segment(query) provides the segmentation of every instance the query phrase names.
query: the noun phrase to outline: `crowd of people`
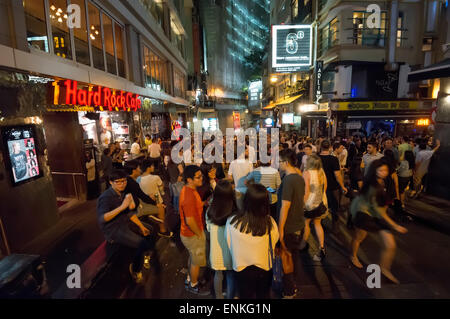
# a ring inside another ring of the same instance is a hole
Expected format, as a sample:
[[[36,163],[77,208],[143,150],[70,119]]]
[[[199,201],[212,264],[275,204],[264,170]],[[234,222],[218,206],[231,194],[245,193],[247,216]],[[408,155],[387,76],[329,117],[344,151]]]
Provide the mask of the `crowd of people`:
[[[245,152],[230,163],[185,163],[175,164],[171,157],[171,150],[177,141],[145,141],[141,147],[136,139],[132,149],[133,154],[142,156],[124,163],[122,150],[112,143],[103,153],[102,164],[109,188],[99,197],[97,205],[98,222],[107,240],[133,248],[136,252],[129,271],[137,284],[143,281],[142,267],[149,268],[150,251],[155,250],[155,244],[160,236],[181,242],[189,254],[185,287],[189,292],[203,296],[211,294],[211,288],[204,279],[206,269],[214,272],[213,289],[216,298],[269,298],[271,294],[274,261],[276,256],[281,258],[283,274],[280,294],[285,298],[294,298],[298,292],[296,281],[299,254],[310,251],[308,240],[313,227],[319,249],[313,253],[313,260],[319,262],[326,258],[325,236],[329,233],[337,233],[342,222],[353,234],[348,260],[357,268],[364,268],[358,257],[359,247],[369,232],[379,234],[383,244],[380,265],[382,273],[395,284],[399,282],[390,270],[395,254],[395,234],[408,232],[402,225],[406,218],[403,212],[406,194],[415,198],[426,186],[426,177],[430,159],[441,143],[430,138],[412,139],[407,137],[395,138],[380,134],[367,137],[336,138],[332,140],[322,137],[315,140],[292,132],[281,132],[278,165],[250,161],[249,156],[259,152],[246,143]],[[193,157],[193,149],[182,154],[184,159]],[[324,219],[331,217],[331,227],[325,228]],[[343,203],[347,197],[351,203],[347,208]],[[226,293],[222,291],[226,282]]]

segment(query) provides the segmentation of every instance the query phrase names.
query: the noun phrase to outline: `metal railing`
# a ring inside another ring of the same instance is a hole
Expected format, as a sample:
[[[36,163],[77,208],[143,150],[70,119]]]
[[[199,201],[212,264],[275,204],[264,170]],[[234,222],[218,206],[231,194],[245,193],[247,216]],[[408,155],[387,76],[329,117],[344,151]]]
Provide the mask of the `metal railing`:
[[[8,241],[6,234],[6,233],[1,217],[0,218],[0,231],[2,242],[6,251],[6,256],[9,256],[11,253]],[[1,249],[1,245],[0,247]]]
[[[52,175],[61,176],[72,176],[72,180],[75,193],[76,198],[79,199],[79,194],[75,177],[78,176],[86,177],[86,174],[82,173],[78,173],[62,172],[51,172]]]

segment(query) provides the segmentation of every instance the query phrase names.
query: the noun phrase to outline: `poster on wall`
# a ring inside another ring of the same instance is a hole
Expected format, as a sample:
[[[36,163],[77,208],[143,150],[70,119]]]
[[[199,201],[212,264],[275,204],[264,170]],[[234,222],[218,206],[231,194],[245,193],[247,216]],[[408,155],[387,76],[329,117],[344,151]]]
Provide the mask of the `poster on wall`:
[[[36,138],[33,126],[18,126],[16,127],[7,127],[2,129],[2,135],[4,146],[6,152],[5,157],[8,169],[11,173],[11,179],[14,185],[18,185],[36,178],[42,177],[42,171],[39,165],[36,147]]]

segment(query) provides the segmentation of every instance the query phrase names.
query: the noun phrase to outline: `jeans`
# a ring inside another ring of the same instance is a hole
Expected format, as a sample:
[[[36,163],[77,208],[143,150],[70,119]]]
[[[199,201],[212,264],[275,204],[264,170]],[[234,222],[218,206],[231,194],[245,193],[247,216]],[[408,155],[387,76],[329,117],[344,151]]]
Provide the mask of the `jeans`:
[[[136,249],[135,255],[132,264],[132,268],[134,272],[139,272],[142,268],[145,253],[150,250],[154,250],[157,237],[156,233],[152,226],[145,223],[143,223],[146,228],[150,230],[150,235],[144,237],[142,234],[138,234],[130,229],[130,224],[126,224],[117,231],[111,236],[110,241],[135,249]]]
[[[216,299],[223,299],[222,288],[223,278],[224,272],[226,279],[227,283],[226,298],[229,299],[233,299],[236,294],[235,291],[235,285],[234,272],[229,270],[225,271],[216,270],[215,272],[214,281],[214,289],[216,297]]]
[[[270,292],[272,277],[272,270],[266,271],[258,267],[254,266],[249,266],[239,272],[234,272],[237,284],[238,284],[239,296],[242,299],[270,299]]]

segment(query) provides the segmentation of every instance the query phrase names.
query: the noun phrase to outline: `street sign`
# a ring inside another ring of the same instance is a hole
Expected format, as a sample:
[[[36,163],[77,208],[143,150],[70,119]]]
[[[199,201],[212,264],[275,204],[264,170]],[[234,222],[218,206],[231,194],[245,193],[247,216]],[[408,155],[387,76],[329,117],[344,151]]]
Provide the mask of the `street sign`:
[[[323,61],[321,61],[317,60],[316,62],[315,73],[316,71],[315,82],[315,102],[318,104],[322,96],[322,79],[323,65]]]
[[[307,71],[312,63],[311,59],[312,41],[312,30],[311,25],[274,25],[272,35],[272,66],[277,73],[287,73],[301,71]]]

